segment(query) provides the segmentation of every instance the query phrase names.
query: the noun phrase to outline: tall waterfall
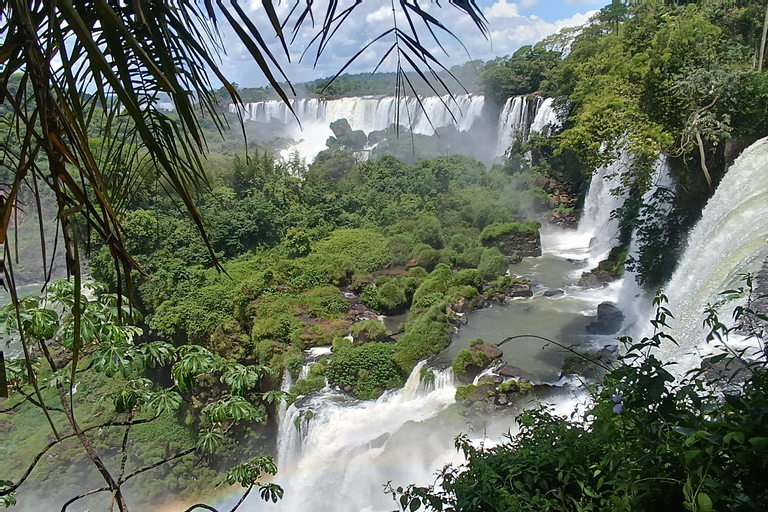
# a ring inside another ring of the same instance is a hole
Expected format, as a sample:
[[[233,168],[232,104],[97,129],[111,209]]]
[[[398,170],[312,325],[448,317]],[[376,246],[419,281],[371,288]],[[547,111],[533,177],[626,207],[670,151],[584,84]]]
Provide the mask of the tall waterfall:
[[[241,111],[244,121],[266,123],[275,122],[282,125],[298,127],[297,119],[306,128],[318,124],[327,126],[330,122],[346,118],[353,130],[362,130],[367,135],[374,131],[385,130],[397,121],[402,126],[412,128],[415,133],[432,136],[437,128],[455,124],[460,131],[467,131],[482,114],[485,98],[481,95],[456,95],[454,100],[449,96],[421,98],[421,105],[415,97],[402,98],[398,101],[395,97],[351,97],[328,100],[313,98],[296,99],[290,101],[294,114],[282,100],[270,100],[245,104]],[[230,113],[235,113],[237,108],[233,103],[229,108]],[[332,133],[328,128],[328,135]]]
[[[663,219],[670,214],[673,208],[676,185],[670,173],[670,163],[668,157],[661,154],[654,163],[650,186],[642,198],[642,205],[638,219],[644,226],[657,225]],[[630,325],[638,320],[646,321],[650,300],[645,294],[637,280],[638,271],[626,269],[623,281],[623,285],[618,298],[618,305],[627,318],[625,325]],[[643,246],[642,236],[636,227],[632,234],[627,258],[636,261],[641,257]],[[656,231],[662,234],[665,243],[669,241],[669,235],[663,228]],[[654,240],[660,242],[663,240]]]
[[[327,100],[315,98],[291,99],[289,108],[282,100],[270,100],[248,103],[239,107],[234,104],[229,105],[230,114],[239,112],[245,122],[268,124],[277,128],[273,135],[293,138],[297,143],[282,153],[285,158],[292,150],[298,150],[302,157],[311,162],[319,151],[326,149],[326,140],[334,134],[328,125],[336,120],[346,119],[353,130],[362,130],[367,136],[373,132],[387,129],[396,122],[417,134],[430,136],[435,134],[437,129],[454,125],[458,131],[485,130],[480,122],[486,106],[485,97],[481,95],[465,94],[453,96],[406,98],[364,96]],[[532,131],[548,135],[560,124],[551,98],[519,96],[508,99],[500,113],[495,132],[488,135],[495,138],[495,146],[488,149],[497,157],[501,157],[519,135],[526,139]]]
[[[680,367],[698,366],[701,355],[710,352],[712,347],[705,343],[706,330],[702,326],[703,310],[708,303],[716,303],[720,292],[739,285],[739,274],[758,270],[768,256],[768,157],[768,138],[758,141],[744,151],[730,168],[702,212],[702,216],[689,235],[686,248],[676,270],[664,289],[669,299],[669,308],[676,317],[670,321],[673,335],[680,346],[662,346],[662,358],[682,363]],[[729,319],[728,312],[721,314],[721,321]]]
[[[503,156],[510,145],[520,138],[525,141],[531,132],[537,132],[549,135],[550,128],[559,126],[559,121],[553,106],[553,98],[534,97],[530,99],[526,96],[516,96],[507,100],[499,116],[497,145],[496,152],[497,156]]]

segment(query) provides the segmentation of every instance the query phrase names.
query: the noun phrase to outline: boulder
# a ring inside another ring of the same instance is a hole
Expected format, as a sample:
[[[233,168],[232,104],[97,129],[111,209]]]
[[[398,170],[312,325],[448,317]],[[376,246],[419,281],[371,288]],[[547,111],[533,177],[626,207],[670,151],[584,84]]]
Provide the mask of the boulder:
[[[529,380],[534,380],[534,376],[530,373],[526,372],[518,367],[506,364],[497,371],[499,376],[506,379],[509,378],[513,378]]]
[[[587,331],[592,334],[605,335],[614,334],[619,331],[624,320],[624,314],[616,305],[610,302],[603,302],[597,306],[597,318],[587,326]]]
[[[564,290],[560,289],[555,289],[553,290],[547,290],[542,294],[546,297],[559,297],[564,295],[565,294]]]
[[[606,286],[607,284],[616,280],[616,277],[612,275],[609,271],[598,268],[588,272],[584,272],[579,281],[579,285],[588,288],[598,288]]]
[[[541,242],[538,223],[532,222],[527,222],[523,224],[515,223],[498,223],[487,226],[483,231],[481,235],[481,240],[484,246],[489,247],[497,247],[501,253],[515,261],[519,261],[522,257],[537,257],[542,255]]]

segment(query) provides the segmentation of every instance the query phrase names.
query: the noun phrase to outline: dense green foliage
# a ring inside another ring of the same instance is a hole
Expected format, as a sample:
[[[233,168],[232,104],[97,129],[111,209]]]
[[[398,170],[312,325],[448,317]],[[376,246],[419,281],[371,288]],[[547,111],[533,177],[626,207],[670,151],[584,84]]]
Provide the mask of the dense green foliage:
[[[615,362],[592,361],[606,370],[604,377],[591,389],[592,402],[588,411],[578,418],[556,416],[544,406],[524,412],[517,418],[521,429],[507,441],[492,448],[477,447],[465,435],[457,438],[457,447],[468,459],[463,466],[445,468],[437,480],[441,488],[417,487],[400,488],[402,509],[473,511],[480,509],[489,511],[622,510],[632,511],[685,510],[704,512],[716,510],[764,510],[768,504],[764,476],[768,468],[766,453],[768,446],[768,373],[763,339],[766,316],[745,306],[736,306],[737,325],[730,330],[720,323],[714,310],[709,310],[707,324],[712,330],[710,338],[727,343],[729,332],[748,333],[759,340],[760,351],[755,358],[743,359],[744,351],[730,349],[675,382],[668,365],[658,360],[652,350],[672,339],[661,331],[637,343],[624,339],[624,352]],[[654,325],[663,329],[669,316],[661,296]],[[461,386],[457,392],[457,400],[464,400],[476,390],[474,386]],[[735,298],[751,294],[751,281],[746,289],[727,293]]]

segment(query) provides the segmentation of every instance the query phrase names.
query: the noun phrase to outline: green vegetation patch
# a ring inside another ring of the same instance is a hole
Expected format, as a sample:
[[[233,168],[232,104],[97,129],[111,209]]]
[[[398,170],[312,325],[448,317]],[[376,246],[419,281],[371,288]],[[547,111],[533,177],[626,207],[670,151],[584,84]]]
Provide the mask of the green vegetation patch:
[[[329,237],[317,243],[313,251],[317,254],[329,254],[343,256],[351,262],[357,272],[370,272],[386,266],[392,259],[392,255],[389,249],[387,238],[380,233],[367,229],[344,229],[334,231]]]

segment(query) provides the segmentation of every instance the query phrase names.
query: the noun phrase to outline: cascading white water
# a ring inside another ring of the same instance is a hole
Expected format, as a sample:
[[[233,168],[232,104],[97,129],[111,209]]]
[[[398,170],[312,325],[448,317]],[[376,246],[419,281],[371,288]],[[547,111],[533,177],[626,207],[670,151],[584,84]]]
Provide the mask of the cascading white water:
[[[611,213],[621,207],[626,199],[625,191],[622,185],[622,177],[628,170],[631,163],[631,156],[628,151],[622,150],[618,159],[606,166],[600,167],[593,175],[585,200],[582,215],[577,229],[574,235],[576,239],[574,246],[587,247],[588,268],[594,268],[599,262],[605,258],[618,241],[619,229],[619,221]]]
[[[391,498],[383,493],[382,484],[390,481],[428,483],[434,471],[453,458],[452,440],[462,427],[454,423],[444,424],[437,417],[453,403],[456,389],[451,370],[435,371],[434,382],[427,384],[420,382],[424,361],[416,366],[402,389],[386,393],[376,401],[360,402],[344,394],[329,390],[314,394],[290,406],[279,427],[278,462],[279,472],[275,480],[286,489],[284,500],[271,510],[293,511],[316,510],[340,512],[366,510],[390,510],[394,507]]]
[[[672,277],[664,288],[669,300],[669,308],[676,317],[670,321],[672,334],[680,345],[662,345],[661,356],[663,360],[676,361],[681,370],[699,365],[701,358],[713,349],[705,340],[706,332],[702,325],[703,311],[707,304],[717,302],[719,292],[739,285],[739,274],[758,270],[768,255],[768,138],[758,141],[746,149],[729,169],[702,212],[702,216],[689,235],[686,249]],[[728,312],[721,314],[721,321],[729,319]]]
[[[554,98],[545,98],[540,103],[536,110],[536,114],[530,128],[530,132],[537,132],[548,137],[555,130],[561,126],[556,110],[553,108]]]
[[[287,137],[300,141],[281,153],[284,159],[293,151],[298,151],[301,157],[310,163],[318,153],[326,148],[326,140],[333,135],[330,123],[345,118],[353,130],[361,130],[367,135],[374,131],[385,130],[395,123],[413,130],[416,134],[433,135],[438,128],[454,125],[460,131],[468,131],[482,115],[485,99],[483,95],[463,95],[419,98],[411,97],[398,99],[394,97],[351,97],[329,100],[310,98],[290,100],[292,111],[282,100],[269,100],[244,104],[239,110],[245,122],[276,123]],[[230,114],[237,112],[238,107],[232,103],[229,107]]]
[[[653,172],[650,186],[643,196],[641,209],[638,219],[643,225],[656,222],[670,214],[673,208],[676,185],[670,173],[670,163],[668,157],[660,155],[653,164]],[[649,302],[637,280],[637,271],[625,269],[622,288],[618,300],[618,306],[626,315],[625,327],[640,319],[646,320]],[[637,260],[640,256],[642,247],[639,233],[636,228],[632,234],[628,255],[628,259]]]
[[[508,98],[499,116],[497,145],[496,154],[501,157],[518,137],[526,137],[529,127],[529,106],[527,97],[523,96]]]
[[[507,100],[499,116],[496,152],[497,156],[502,157],[508,148],[520,137],[523,141],[527,140],[531,132],[538,132],[548,137],[553,130],[561,125],[553,106],[553,98],[535,97],[531,99],[525,96],[515,96]]]

